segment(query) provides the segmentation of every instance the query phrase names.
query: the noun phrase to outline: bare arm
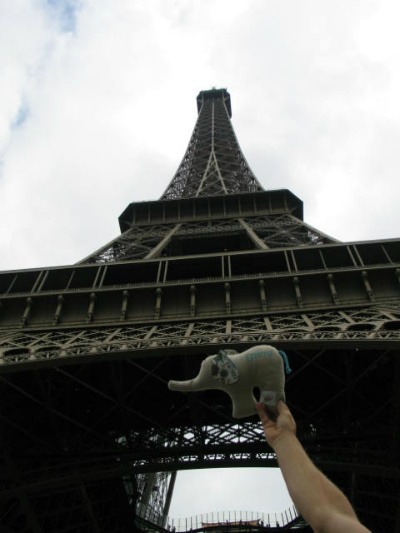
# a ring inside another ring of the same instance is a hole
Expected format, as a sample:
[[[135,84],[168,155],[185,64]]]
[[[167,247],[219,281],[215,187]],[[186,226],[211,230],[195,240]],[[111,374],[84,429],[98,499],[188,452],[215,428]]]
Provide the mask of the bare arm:
[[[275,423],[270,419],[262,403],[257,404],[257,410],[263,426],[267,442],[274,450],[290,495],[296,507],[316,533],[369,533],[367,529],[361,524],[348,500],[340,490],[319,471],[309,458],[296,436],[296,424],[288,408],[283,402],[278,402],[278,417]]]

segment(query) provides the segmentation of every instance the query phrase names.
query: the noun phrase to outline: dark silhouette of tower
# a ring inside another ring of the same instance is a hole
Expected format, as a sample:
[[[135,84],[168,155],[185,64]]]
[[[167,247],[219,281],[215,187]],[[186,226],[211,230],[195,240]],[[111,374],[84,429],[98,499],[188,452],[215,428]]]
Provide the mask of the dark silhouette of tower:
[[[255,417],[239,423],[231,418],[228,398],[218,390],[188,395],[168,391],[166,381],[195,376],[201,359],[227,345],[238,349],[265,342],[287,350],[293,372],[287,380],[287,400],[298,422],[298,433],[316,464],[347,493],[363,522],[375,532],[400,531],[399,466],[400,414],[400,240],[341,243],[304,223],[302,201],[288,190],[265,191],[253,174],[238,145],[231,123],[230,97],[226,89],[201,92],[197,99],[199,116],[183,160],[160,200],[130,204],[120,216],[121,236],[75,265],[0,273],[0,436],[1,456],[0,521],[5,531],[45,533],[58,532],[120,532],[164,528],[176,470],[222,466],[275,466],[275,458],[266,445]]]

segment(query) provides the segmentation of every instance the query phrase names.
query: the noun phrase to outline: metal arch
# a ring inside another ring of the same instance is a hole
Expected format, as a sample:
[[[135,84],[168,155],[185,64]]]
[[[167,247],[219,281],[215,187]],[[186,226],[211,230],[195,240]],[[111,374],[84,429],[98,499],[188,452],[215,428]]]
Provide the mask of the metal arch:
[[[116,478],[127,475],[175,471],[183,469],[214,468],[230,466],[259,466],[272,467],[277,465],[275,456],[266,444],[258,423],[246,423],[243,428],[233,425],[214,425],[201,428],[176,428],[175,432],[168,429],[164,433],[148,432],[141,436],[141,447],[121,446],[114,450],[101,455],[83,454],[56,462],[53,457],[54,465],[49,469],[44,461],[49,459],[46,455],[34,454],[30,457],[16,459],[24,468],[17,484],[7,485],[3,483],[0,490],[0,499],[17,493],[21,488],[28,493],[34,493],[38,491],[106,478]],[[351,472],[396,480],[400,480],[400,471],[392,466],[391,459],[386,454],[364,450],[356,450],[350,442],[343,441],[341,448],[335,444],[322,446],[318,438],[305,444],[315,463],[326,471],[340,471]],[[208,439],[207,450],[203,445]]]

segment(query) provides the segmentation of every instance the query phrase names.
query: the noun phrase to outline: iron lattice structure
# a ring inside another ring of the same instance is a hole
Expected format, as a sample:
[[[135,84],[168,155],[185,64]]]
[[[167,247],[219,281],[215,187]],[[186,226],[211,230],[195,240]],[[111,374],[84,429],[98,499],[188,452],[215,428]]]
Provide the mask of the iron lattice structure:
[[[231,103],[229,93],[225,90],[201,91],[197,98],[197,104],[199,115],[190,142],[183,159],[175,175],[161,198],[170,199],[203,196],[211,196],[248,192],[262,191],[263,189],[251,170],[242,153],[230,121],[231,113]]]
[[[302,202],[288,190],[264,191],[245,162],[230,123],[230,99],[226,89],[201,92],[198,98],[199,117],[181,166],[160,200],[130,204],[120,217],[121,235],[76,265],[6,272],[0,274],[0,333],[1,441],[0,521],[9,531],[44,533],[58,532],[131,532],[139,527],[163,529],[176,470],[226,466],[276,466],[275,456],[265,443],[256,418],[239,423],[231,418],[229,400],[220,390],[188,395],[167,390],[168,379],[184,379],[196,375],[201,359],[227,345],[239,349],[266,342],[287,350],[293,371],[287,380],[287,400],[298,422],[299,435],[316,464],[347,493],[363,522],[375,532],[400,531],[399,477],[400,396],[400,240],[341,243],[304,223]],[[150,505],[154,519],[143,526],[136,518],[136,511]]]

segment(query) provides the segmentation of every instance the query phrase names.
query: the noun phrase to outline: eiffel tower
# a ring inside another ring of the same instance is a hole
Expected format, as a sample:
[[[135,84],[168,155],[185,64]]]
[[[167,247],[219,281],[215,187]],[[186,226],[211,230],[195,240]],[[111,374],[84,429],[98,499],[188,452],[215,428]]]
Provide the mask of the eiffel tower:
[[[183,160],[159,201],[131,203],[119,218],[121,235],[76,265],[1,272],[0,277],[0,409],[1,451],[0,520],[4,531],[34,533],[162,531],[171,525],[167,518],[177,470],[234,466],[276,466],[275,456],[265,442],[255,417],[239,422],[231,418],[229,400],[220,390],[186,395],[167,390],[168,379],[186,379],[197,374],[200,360],[226,346],[239,350],[265,342],[287,351],[293,372],[287,379],[287,401],[298,423],[298,434],[315,463],[347,494],[364,524],[375,532],[400,531],[400,352],[400,240],[341,243],[303,222],[303,202],[287,189],[265,191],[244,159],[231,124],[231,100],[225,88],[200,92],[197,98],[198,118]],[[299,517],[289,509],[270,530],[280,531],[283,525],[308,530]]]

